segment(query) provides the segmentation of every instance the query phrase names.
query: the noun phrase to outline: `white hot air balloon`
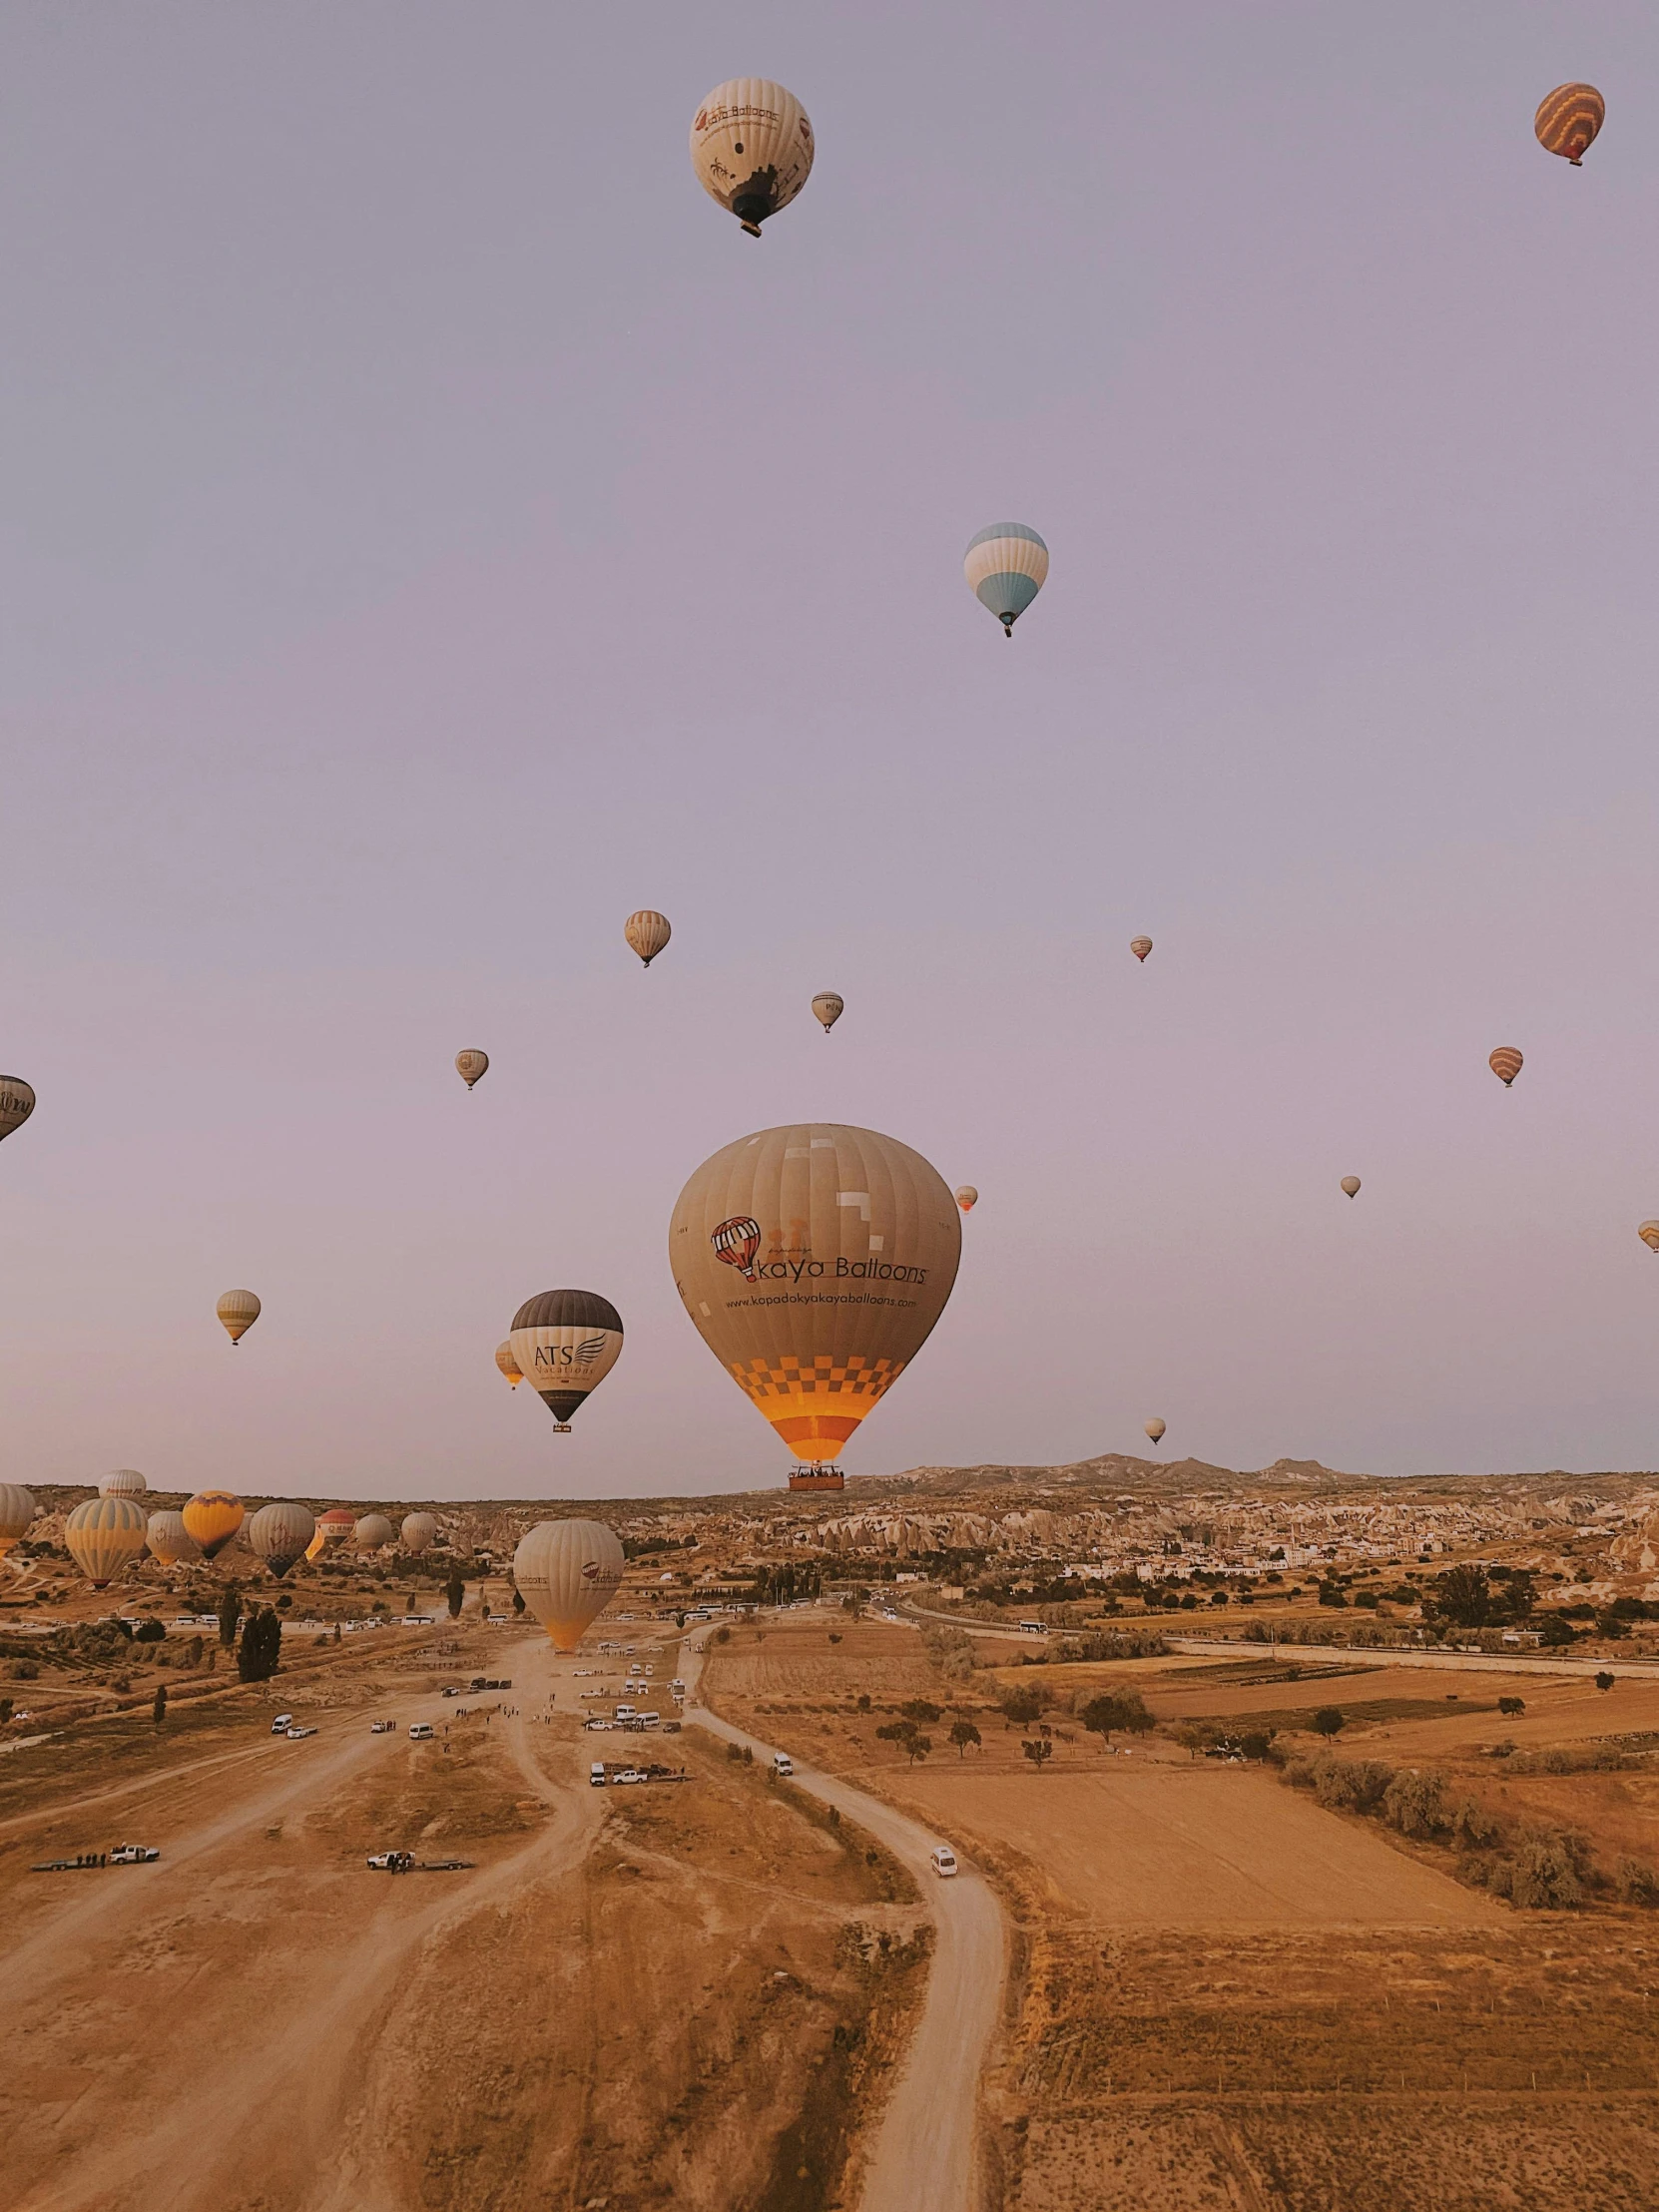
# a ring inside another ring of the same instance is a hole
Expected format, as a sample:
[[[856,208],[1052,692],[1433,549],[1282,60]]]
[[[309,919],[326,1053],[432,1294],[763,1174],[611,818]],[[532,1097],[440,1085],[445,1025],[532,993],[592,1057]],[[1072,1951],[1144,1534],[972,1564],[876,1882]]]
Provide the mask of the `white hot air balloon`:
[[[1155,1446],[1160,1443],[1166,1431],[1166,1423],[1162,1418],[1154,1416],[1144,1424],[1144,1431]]]
[[[316,1521],[307,1507],[294,1500],[276,1500],[268,1504],[254,1515],[248,1527],[248,1541],[257,1554],[279,1579],[300,1558],[305,1556],[315,1534]]]
[[[147,1494],[148,1484],[145,1476],[136,1469],[122,1468],[113,1471],[101,1479],[98,1486],[99,1496],[139,1498]]]
[[[396,1533],[390,1520],[381,1513],[371,1512],[358,1518],[352,1530],[352,1541],[357,1551],[366,1552],[378,1550],[393,1542]]]
[[[415,1511],[405,1516],[401,1523],[399,1534],[402,1547],[413,1554],[427,1550],[439,1534],[439,1525],[434,1516],[422,1511]]]
[[[691,127],[690,150],[695,174],[708,194],[737,218],[747,235],[759,240],[763,223],[797,198],[812,171],[815,150],[812,126],[798,99],[784,87],[768,80],[731,80],[715,88],[702,103]]]
[[[514,1555],[513,1576],[517,1587],[557,1650],[570,1653],[619,1587],[624,1569],[623,1550],[612,1529],[604,1523],[581,1518],[538,1523],[523,1536]]]
[[[1026,525],[1011,522],[991,525],[971,539],[964,558],[964,575],[979,601],[1002,623],[1006,637],[1011,638],[1013,624],[1034,600],[1048,575],[1049,551],[1040,536]]]
[[[149,1517],[147,1529],[147,1543],[154,1557],[162,1564],[168,1566],[193,1563],[203,1558],[202,1548],[187,1528],[182,1511],[175,1509],[154,1512]]]
[[[9,1552],[23,1539],[37,1514],[37,1505],[32,1493],[23,1485],[0,1483],[0,1557]]]

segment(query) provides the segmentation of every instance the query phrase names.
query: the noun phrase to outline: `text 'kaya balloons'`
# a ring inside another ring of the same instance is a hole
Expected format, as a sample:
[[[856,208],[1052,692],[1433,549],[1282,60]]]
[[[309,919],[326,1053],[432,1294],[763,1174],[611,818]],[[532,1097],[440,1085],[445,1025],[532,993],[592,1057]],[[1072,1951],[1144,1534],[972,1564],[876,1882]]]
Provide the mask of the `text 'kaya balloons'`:
[[[469,1093],[487,1071],[489,1066],[488,1054],[480,1050],[469,1048],[457,1053],[454,1064],[457,1072],[462,1078]]]
[[[514,1318],[509,1344],[518,1367],[554,1414],[560,1432],[567,1432],[574,1412],[616,1364],[623,1345],[623,1324],[615,1308],[599,1294],[567,1289],[547,1292],[525,1303]]]
[[[981,531],[970,542],[964,558],[964,576],[980,602],[1003,624],[1005,636],[1011,638],[1013,624],[1034,600],[1048,574],[1049,558],[1047,546],[1035,531],[1018,523],[999,523]]]
[[[269,1503],[254,1515],[249,1525],[249,1542],[254,1551],[279,1579],[297,1560],[306,1555],[315,1533],[315,1520],[309,1509],[297,1501],[279,1500]]]
[[[1583,83],[1570,83],[1558,87],[1542,101],[1535,115],[1535,136],[1546,151],[1564,158],[1573,166],[1582,166],[1582,157],[1597,136],[1605,119],[1605,103],[1597,88]]]
[[[261,1301],[257,1295],[248,1290],[232,1290],[222,1295],[216,1305],[216,1315],[235,1346],[259,1318],[262,1310]]]
[[[0,1141],[16,1131],[29,1117],[35,1109],[36,1097],[31,1086],[21,1079],[9,1076],[0,1076]]]
[[[620,1585],[625,1563],[621,1545],[609,1525],[583,1518],[538,1523],[521,1538],[514,1556],[513,1579],[526,1604],[560,1652],[572,1651]]]
[[[1523,1056],[1519,1050],[1511,1047],[1501,1047],[1491,1051],[1488,1064],[1506,1088],[1510,1087],[1523,1066]]]
[[[147,1543],[147,1518],[142,1508],[127,1497],[92,1498],[75,1508],[65,1522],[64,1540],[68,1550],[97,1590],[105,1587],[128,1561],[141,1555]]]
[[[243,1524],[245,1509],[239,1498],[225,1490],[210,1489],[193,1496],[183,1509],[184,1526],[210,1561],[233,1540]]]
[[[625,924],[625,940],[641,959],[646,969],[670,941],[672,930],[667,917],[654,910],[645,909],[634,912]]]
[[[737,218],[745,232],[758,240],[763,222],[793,202],[811,174],[815,149],[811,124],[797,98],[785,88],[768,80],[731,80],[715,88],[702,103],[691,128],[690,148],[694,171],[707,193]]]
[[[23,1539],[37,1514],[37,1505],[32,1493],[24,1485],[0,1484],[0,1557],[9,1552]]]
[[[669,1238],[671,1269],[687,1311],[708,1346],[798,1458],[816,1467],[833,1461],[860,1421],[897,1379],[931,1333],[950,1295],[960,1258],[961,1226],[954,1196],[925,1158],[888,1136],[841,1125],[801,1123],[737,1140],[707,1160],[688,1181],[674,1209]]]

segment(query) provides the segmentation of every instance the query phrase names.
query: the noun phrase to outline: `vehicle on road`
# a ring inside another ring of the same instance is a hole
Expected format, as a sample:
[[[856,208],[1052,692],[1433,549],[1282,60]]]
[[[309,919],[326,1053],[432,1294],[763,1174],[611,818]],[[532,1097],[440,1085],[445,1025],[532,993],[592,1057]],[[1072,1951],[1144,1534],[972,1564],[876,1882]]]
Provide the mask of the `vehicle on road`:
[[[305,1726],[295,1725],[289,1727],[285,1732],[288,1740],[293,1741],[303,1740],[316,1735],[318,1731],[314,1726]]]
[[[371,1723],[370,1733],[377,1736],[395,1732],[395,1723],[390,1720],[376,1720]]]
[[[431,1723],[416,1723],[410,1725],[408,1733],[411,1740],[416,1741],[428,1741],[434,1739],[434,1730]]]
[[[640,1770],[624,1768],[611,1777],[612,1784],[627,1785],[644,1784],[648,1778]]]
[[[607,1777],[604,1762],[596,1761],[590,1765],[590,1787],[606,1787]]]
[[[157,1848],[123,1844],[115,1847],[108,1855],[109,1865],[133,1865],[157,1863],[162,1854]]]
[[[463,1693],[459,1686],[450,1686],[442,1689],[441,1696],[446,1699],[457,1697]]]
[[[619,1721],[631,1720],[637,1717],[635,1708],[629,1704],[618,1704],[615,1709],[614,1718]]]
[[[1022,1620],[1017,1623],[1020,1632],[1040,1635],[1046,1633],[1044,1624],[1040,1621]]]
[[[585,1721],[584,1729],[589,1732],[603,1732],[611,1729],[612,1723],[602,1717],[596,1716]]]
[[[683,1732],[683,1723],[676,1720],[663,1723],[663,1733],[678,1733]]]
[[[276,1716],[271,1725],[271,1732],[273,1736],[283,1735],[294,1723],[294,1715],[286,1713]]]
[[[790,1756],[784,1753],[774,1754],[773,1765],[775,1775],[781,1778],[793,1778],[794,1773],[793,1762]]]
[[[396,1873],[410,1871],[414,1865],[413,1855],[405,1851],[392,1851],[369,1856],[365,1863],[368,1870]]]
[[[955,1855],[948,1847],[938,1846],[930,1853],[930,1863],[936,1876],[943,1878],[955,1877],[959,1870]]]

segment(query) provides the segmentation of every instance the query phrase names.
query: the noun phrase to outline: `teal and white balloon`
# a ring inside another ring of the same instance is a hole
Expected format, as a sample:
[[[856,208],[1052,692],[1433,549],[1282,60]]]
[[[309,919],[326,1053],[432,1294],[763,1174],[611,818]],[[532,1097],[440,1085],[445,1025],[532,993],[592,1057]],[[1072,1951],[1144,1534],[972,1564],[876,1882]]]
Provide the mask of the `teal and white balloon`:
[[[1013,622],[1031,605],[1047,576],[1049,561],[1047,545],[1035,531],[1024,525],[1005,521],[982,530],[969,542],[964,561],[964,576],[980,602],[1003,624],[1005,635],[1011,638]]]

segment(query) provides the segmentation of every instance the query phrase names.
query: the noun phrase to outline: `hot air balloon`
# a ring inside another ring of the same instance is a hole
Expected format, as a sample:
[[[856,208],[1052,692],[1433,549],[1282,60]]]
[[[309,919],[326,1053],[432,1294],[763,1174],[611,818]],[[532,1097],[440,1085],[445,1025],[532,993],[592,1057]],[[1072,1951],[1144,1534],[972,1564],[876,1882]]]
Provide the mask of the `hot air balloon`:
[[[361,1552],[379,1550],[394,1541],[395,1531],[389,1519],[379,1512],[370,1512],[356,1520],[353,1530],[354,1547]]]
[[[1153,939],[1144,935],[1139,935],[1131,940],[1130,948],[1137,960],[1143,963],[1153,948]]]
[[[1046,578],[1049,562],[1047,546],[1035,531],[1018,523],[999,523],[982,530],[970,542],[964,560],[965,578],[978,599],[1003,624],[1005,636],[1011,638],[1013,624],[1031,604]]]
[[[98,1489],[101,1496],[121,1496],[135,1498],[141,1497],[147,1493],[148,1485],[145,1476],[137,1470],[129,1468],[116,1469],[99,1481]]]
[[[1523,1057],[1520,1051],[1511,1047],[1499,1047],[1489,1055],[1489,1066],[1506,1088],[1510,1087],[1523,1066]]]
[[[127,1562],[141,1554],[147,1545],[147,1519],[141,1507],[126,1497],[97,1498],[85,1501],[67,1516],[63,1537],[68,1550],[96,1589],[104,1589]]]
[[[831,992],[824,992],[815,996],[812,1002],[812,1009],[827,1034],[844,1010],[844,1002],[838,994]]]
[[[813,129],[797,98],[785,88],[767,80],[731,80],[715,88],[702,103],[691,128],[690,149],[695,173],[708,194],[737,218],[746,234],[759,239],[763,223],[798,197],[812,171],[814,155]]]
[[[226,1490],[210,1489],[193,1496],[183,1509],[184,1525],[210,1561],[233,1540],[244,1522],[245,1510],[240,1499]]]
[[[1640,1239],[1655,1253],[1659,1253],[1659,1221],[1649,1220],[1640,1224],[1637,1233]]]
[[[829,1468],[858,1424],[920,1350],[949,1298],[960,1257],[961,1220],[949,1188],[920,1154],[884,1135],[838,1124],[783,1126],[735,1141],[704,1162],[680,1193],[669,1228],[670,1265],[686,1310],[712,1352],[811,1473],[792,1475],[792,1487],[841,1487],[843,1477]]]
[[[1582,157],[1599,133],[1605,118],[1605,102],[1597,89],[1585,83],[1568,83],[1554,89],[1541,103],[1535,114],[1535,136],[1546,151],[1565,158],[1573,166],[1582,166]]]
[[[23,1539],[36,1516],[38,1508],[31,1492],[21,1484],[0,1483],[0,1556],[7,1554]]]
[[[526,1302],[514,1317],[509,1344],[518,1367],[556,1417],[557,1432],[568,1432],[573,1414],[616,1364],[623,1344],[623,1325],[615,1307],[596,1293],[569,1289],[546,1292]]]
[[[0,1075],[0,1141],[10,1135],[25,1122],[34,1110],[37,1101],[32,1087],[20,1078]]]
[[[423,1553],[437,1537],[439,1525],[434,1516],[422,1511],[415,1511],[405,1516],[400,1525],[399,1536],[402,1547],[412,1553]]]
[[[509,1382],[510,1386],[515,1390],[522,1378],[522,1373],[514,1356],[510,1339],[503,1341],[496,1349],[495,1362],[500,1372]]]
[[[483,1051],[469,1048],[461,1051],[455,1056],[455,1069],[463,1079],[469,1092],[487,1071],[489,1064],[488,1055]]]
[[[953,1195],[956,1203],[964,1216],[970,1212],[979,1199],[977,1190],[974,1186],[964,1185],[957,1188]]]
[[[559,1652],[573,1652],[586,1628],[597,1618],[619,1586],[625,1566],[621,1544],[608,1524],[582,1519],[541,1522],[529,1530],[517,1545],[513,1566],[515,1585]]]
[[[667,918],[655,910],[643,909],[632,914],[625,925],[625,939],[647,968],[670,941],[672,930]]]
[[[160,1563],[166,1566],[193,1563],[202,1557],[201,1549],[187,1528],[182,1513],[177,1510],[163,1510],[150,1514],[147,1527],[147,1540],[150,1550]]]
[[[1347,1176],[1341,1180],[1340,1188],[1351,1200],[1357,1196],[1362,1186],[1361,1179],[1354,1176]]]
[[[315,1532],[305,1552],[306,1561],[314,1560],[326,1550],[336,1546],[350,1536],[355,1526],[355,1517],[347,1508],[333,1508],[321,1515],[317,1522]]]
[[[217,1317],[236,1347],[242,1337],[257,1321],[262,1311],[261,1302],[257,1295],[248,1290],[232,1290],[219,1297],[216,1308]]]
[[[279,1579],[298,1559],[305,1555],[315,1533],[315,1520],[309,1509],[297,1501],[279,1500],[269,1503],[254,1515],[249,1527],[249,1541],[254,1551]]]
[[[1155,1417],[1144,1423],[1144,1431],[1155,1446],[1160,1443],[1166,1431],[1166,1424],[1162,1418]]]

